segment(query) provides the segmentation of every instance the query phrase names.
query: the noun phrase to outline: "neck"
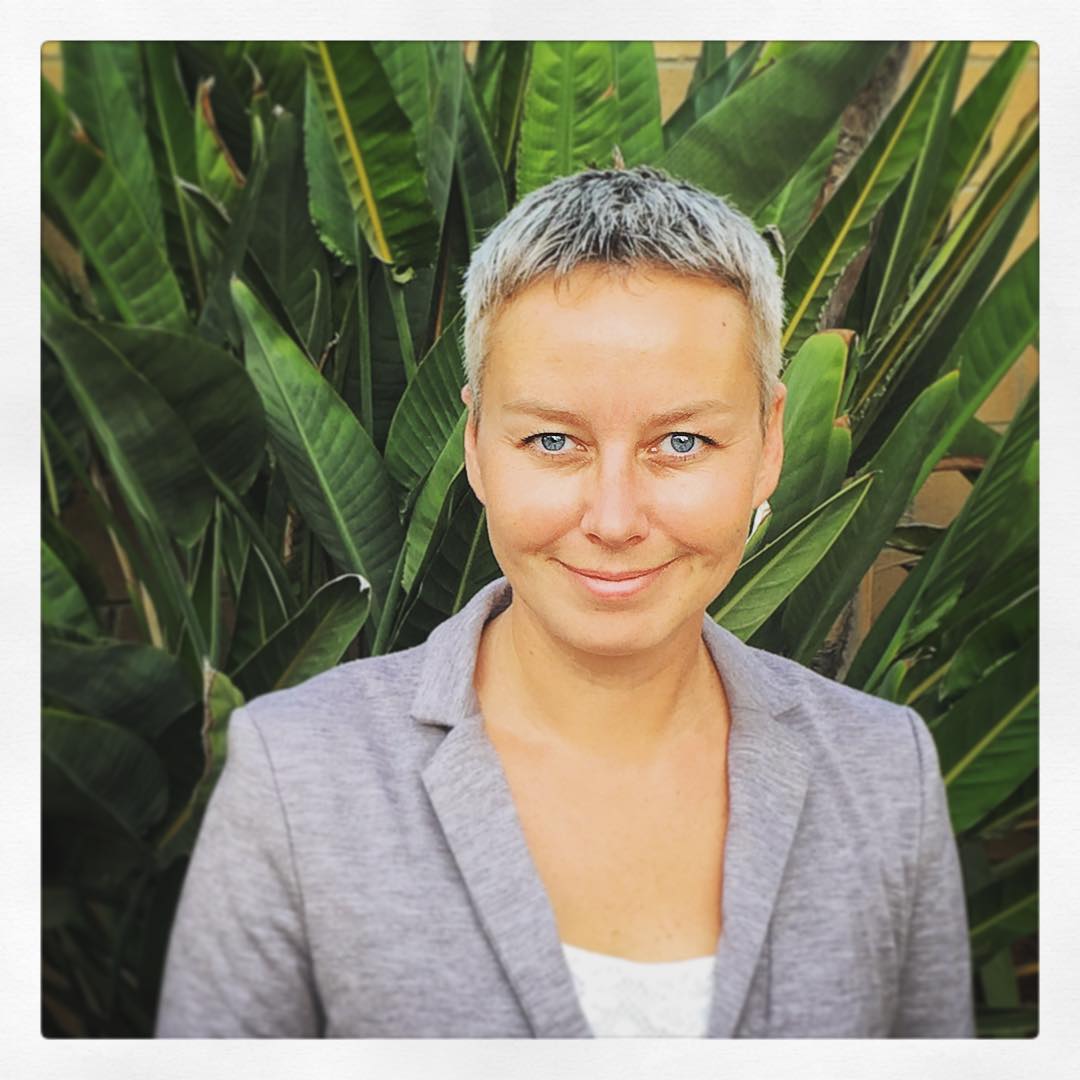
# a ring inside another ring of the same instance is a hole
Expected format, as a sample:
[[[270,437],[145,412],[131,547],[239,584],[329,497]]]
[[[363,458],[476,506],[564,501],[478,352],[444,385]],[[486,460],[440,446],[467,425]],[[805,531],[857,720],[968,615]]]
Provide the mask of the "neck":
[[[700,618],[680,628],[670,639],[648,653],[622,656],[587,655],[551,637],[516,598],[507,609],[488,623],[483,632],[475,676],[477,692],[487,721],[518,737],[629,764],[654,758],[659,750],[684,738],[725,736],[727,724],[727,706],[720,678],[701,634]]]

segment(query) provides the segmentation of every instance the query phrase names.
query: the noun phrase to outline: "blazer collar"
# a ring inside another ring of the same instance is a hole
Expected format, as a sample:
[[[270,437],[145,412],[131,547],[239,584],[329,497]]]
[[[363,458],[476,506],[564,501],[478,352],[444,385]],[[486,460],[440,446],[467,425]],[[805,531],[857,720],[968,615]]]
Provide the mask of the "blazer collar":
[[[532,860],[498,754],[485,733],[472,679],[483,625],[510,604],[513,590],[503,577],[482,588],[460,612],[437,627],[429,637],[411,712],[416,721],[449,729],[422,773],[423,782],[482,924],[537,1037],[560,1038],[590,1036],[563,953],[553,910]],[[798,704],[760,655],[705,616],[702,633],[727,692],[731,716],[728,752],[729,820],[725,843],[722,903],[723,927],[716,953],[716,969],[708,1036],[727,1037],[736,1031],[760,956],[809,782],[811,755],[803,735],[780,719]]]

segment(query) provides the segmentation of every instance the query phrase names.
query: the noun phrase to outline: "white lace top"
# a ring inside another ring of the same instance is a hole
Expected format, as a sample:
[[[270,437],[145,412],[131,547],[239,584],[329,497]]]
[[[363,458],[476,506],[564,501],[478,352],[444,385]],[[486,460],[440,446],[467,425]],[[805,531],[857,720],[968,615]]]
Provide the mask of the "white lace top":
[[[563,943],[563,948],[583,1011],[596,1037],[643,1036],[669,1036],[702,1037],[706,1035],[713,988],[714,955],[673,962],[639,962],[589,951]]]

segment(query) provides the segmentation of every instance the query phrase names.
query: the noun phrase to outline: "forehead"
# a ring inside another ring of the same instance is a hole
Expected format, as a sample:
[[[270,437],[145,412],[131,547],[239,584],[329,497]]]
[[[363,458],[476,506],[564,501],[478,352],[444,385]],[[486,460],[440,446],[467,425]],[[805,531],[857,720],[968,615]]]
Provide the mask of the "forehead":
[[[517,395],[539,384],[549,392],[632,395],[635,390],[645,394],[681,397],[689,390],[720,390],[726,385],[740,392],[755,382],[751,359],[751,326],[747,304],[736,290],[712,280],[676,274],[668,270],[579,267],[557,283],[550,276],[536,281],[503,305],[490,321],[484,393]]]

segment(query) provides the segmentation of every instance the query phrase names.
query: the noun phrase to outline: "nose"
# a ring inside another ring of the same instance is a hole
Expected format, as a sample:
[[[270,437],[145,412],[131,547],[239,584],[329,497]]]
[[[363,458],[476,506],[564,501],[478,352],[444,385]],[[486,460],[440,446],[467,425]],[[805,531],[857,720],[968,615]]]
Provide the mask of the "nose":
[[[619,547],[634,543],[645,538],[650,530],[645,501],[644,478],[640,476],[631,454],[602,454],[586,481],[585,502],[580,523],[582,530],[594,541],[610,547]]]

